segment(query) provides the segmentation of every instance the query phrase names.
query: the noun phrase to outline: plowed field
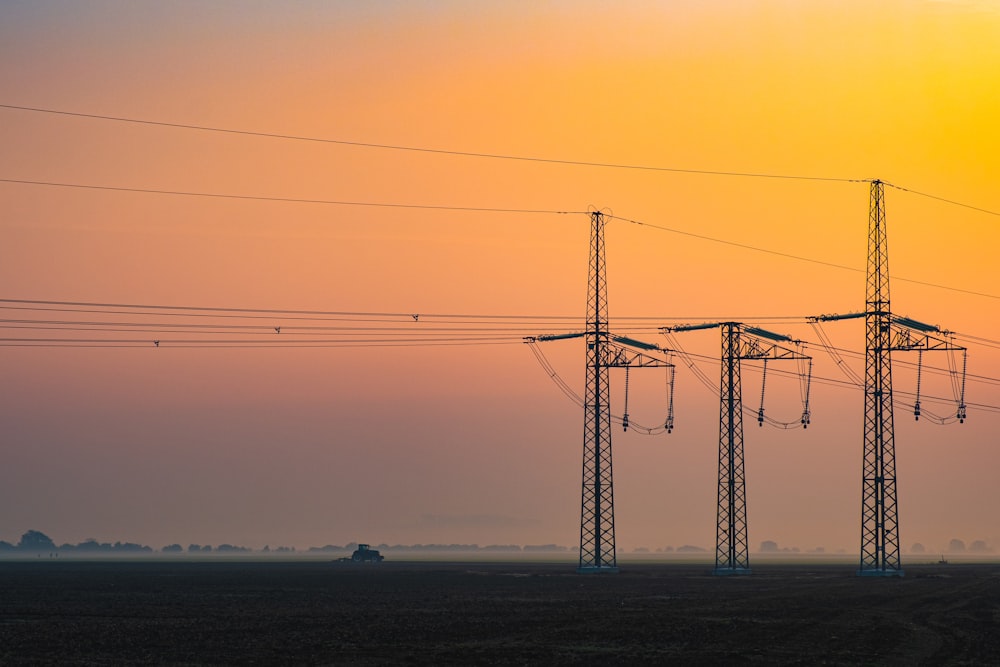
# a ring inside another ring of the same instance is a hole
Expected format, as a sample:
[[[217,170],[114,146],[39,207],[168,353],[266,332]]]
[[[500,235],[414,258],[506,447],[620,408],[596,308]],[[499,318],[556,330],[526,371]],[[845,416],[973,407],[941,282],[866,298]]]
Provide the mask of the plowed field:
[[[707,565],[628,563],[618,575],[580,575],[568,564],[387,562],[377,565],[298,562],[82,562],[77,561],[0,562],[0,665],[264,664],[578,664],[582,663],[763,664],[1000,664],[1000,565],[908,565],[905,578],[857,578],[849,565],[755,565],[750,577],[713,577]]]

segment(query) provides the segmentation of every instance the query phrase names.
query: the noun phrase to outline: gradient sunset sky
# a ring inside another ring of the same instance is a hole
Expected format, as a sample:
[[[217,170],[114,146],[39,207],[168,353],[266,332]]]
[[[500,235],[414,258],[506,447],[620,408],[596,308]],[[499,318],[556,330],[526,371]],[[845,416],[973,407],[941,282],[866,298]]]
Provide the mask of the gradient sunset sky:
[[[44,530],[59,543],[85,540],[305,546],[348,542],[578,545],[583,413],[549,380],[519,336],[581,329],[584,317],[590,206],[645,225],[612,220],[606,228],[611,319],[653,318],[630,333],[665,345],[655,326],[734,318],[819,343],[805,316],[863,311],[870,178],[887,181],[886,200],[893,312],[983,340],[969,342],[968,422],[940,427],[898,408],[896,432],[901,545],[940,551],[951,538],[1000,544],[997,435],[1000,407],[997,250],[1000,246],[1000,7],[985,1],[800,2],[714,0],[658,2],[3,2],[0,8],[0,205],[0,299],[401,314],[518,316],[523,329],[496,345],[263,348],[153,346],[153,333],[143,347],[0,347],[0,539],[14,542],[28,529]],[[863,392],[857,388],[815,383],[810,429],[784,431],[745,422],[749,542],[854,553],[859,549]],[[613,434],[618,549],[714,545],[719,399],[682,367],[676,378],[677,427],[671,435]],[[194,130],[47,113],[38,109],[341,141],[623,165],[836,179],[760,178],[496,159]],[[214,198],[33,185],[11,180],[289,199],[581,212],[569,214],[436,210]],[[635,374],[629,412],[643,424],[663,420],[663,376]],[[93,337],[79,332],[14,328],[13,320],[111,317],[4,309],[2,338]],[[582,393],[584,346],[577,340],[547,343],[544,350],[565,381]],[[791,421],[801,408],[794,379],[768,376],[768,415]],[[856,320],[825,325],[837,346],[863,353],[864,325]],[[718,357],[717,330],[684,336],[690,352]],[[846,379],[818,344],[812,345],[816,377]],[[744,402],[759,403],[760,369],[745,367]],[[924,375],[927,396],[952,396],[946,375]],[[916,372],[900,365],[895,389],[913,393]],[[615,412],[621,412],[621,375],[613,372]],[[950,415],[954,404],[927,402],[927,409]],[[272,325],[292,330],[295,321],[275,315]],[[945,354],[924,364],[945,369]]]

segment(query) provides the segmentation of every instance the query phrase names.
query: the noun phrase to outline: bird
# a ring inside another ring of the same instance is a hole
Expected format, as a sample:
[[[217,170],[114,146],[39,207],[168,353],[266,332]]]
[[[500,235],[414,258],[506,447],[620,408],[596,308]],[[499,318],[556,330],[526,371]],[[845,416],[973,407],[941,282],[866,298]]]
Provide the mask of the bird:
[[[276,333],[279,333],[280,335],[281,328],[280,326],[276,326],[278,327],[274,327],[274,331],[275,329]]]
[[[154,340],[154,345],[157,347],[159,347],[160,343],[160,341],[158,340]]]
[[[419,314],[412,314],[412,317],[414,321],[418,321],[419,317]]]

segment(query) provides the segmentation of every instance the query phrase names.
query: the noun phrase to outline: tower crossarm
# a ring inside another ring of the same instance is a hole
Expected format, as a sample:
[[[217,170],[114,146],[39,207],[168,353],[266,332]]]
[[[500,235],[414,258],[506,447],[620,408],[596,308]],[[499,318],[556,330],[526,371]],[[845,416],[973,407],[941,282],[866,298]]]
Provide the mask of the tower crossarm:
[[[755,360],[807,360],[812,358],[798,350],[779,345],[761,338],[748,332],[746,328],[740,337],[737,354],[740,359]]]
[[[706,323],[682,325],[678,325],[670,327],[660,327],[660,332],[664,334],[699,330],[719,328],[722,324],[718,322],[709,322],[711,323]]]
[[[851,319],[858,319],[866,317],[866,312],[861,312],[859,313],[833,314],[823,314],[815,316],[811,316],[807,318],[807,321],[812,322],[823,322],[844,320]]]
[[[964,351],[968,348],[955,344],[950,338],[934,336],[924,331],[915,329],[905,325],[901,326],[895,325],[890,327],[889,347],[890,351]],[[900,323],[894,317],[894,324]]]
[[[652,356],[646,352],[640,351],[619,342],[610,342],[603,346],[603,358],[600,363],[604,366],[610,368],[630,367],[651,368],[673,368],[675,365],[664,359]],[[614,340],[621,341],[622,337],[612,336]],[[653,346],[651,349],[660,350],[660,348]]]
[[[786,335],[736,322],[714,322],[660,328],[660,332],[664,334],[719,328],[727,328],[734,333],[734,358],[753,360],[808,360],[812,358],[797,349],[784,346],[778,343],[794,343],[797,348],[799,342]],[[819,316],[823,317],[841,317],[839,316]],[[843,317],[854,317],[851,315]]]
[[[674,364],[665,359],[654,356],[650,353],[661,352],[668,353],[672,351],[658,345],[644,342],[629,337],[613,334],[609,334],[599,347],[599,365],[609,368],[629,367],[674,368]],[[523,337],[523,342],[527,344],[579,338],[586,336],[585,331],[560,334],[547,334]]]
[[[526,343],[545,342],[550,341],[571,339],[584,337],[587,332],[570,332],[572,333],[554,334],[546,334],[535,336],[527,336],[522,340]]]

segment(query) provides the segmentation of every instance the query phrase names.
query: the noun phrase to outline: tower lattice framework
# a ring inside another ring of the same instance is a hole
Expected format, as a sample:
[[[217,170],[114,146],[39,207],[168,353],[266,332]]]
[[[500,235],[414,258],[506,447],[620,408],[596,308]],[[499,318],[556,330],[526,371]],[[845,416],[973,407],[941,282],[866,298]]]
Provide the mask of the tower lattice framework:
[[[745,469],[741,364],[742,360],[764,360],[765,366],[768,360],[811,360],[808,355],[778,343],[797,343],[787,336],[736,322],[723,322],[718,324],[722,333],[722,346],[720,396],[720,421],[716,557],[715,575],[750,574]],[[802,419],[803,426],[808,422],[808,397],[806,395]],[[764,420],[762,387],[762,401],[757,421],[762,424]],[[680,327],[676,329],[704,328],[705,324],[694,327]]]
[[[584,416],[584,436],[579,571],[617,571],[615,540],[609,375],[608,359],[609,339],[604,233],[605,219],[601,212],[595,210],[591,215],[587,311],[587,330],[585,336],[587,352]]]
[[[660,328],[664,334],[707,329],[720,328],[722,336],[719,446],[718,470],[715,575],[750,574],[744,445],[741,360],[763,360],[764,366],[758,422],[762,426],[765,420],[763,404],[767,362],[786,360],[809,361],[810,369],[803,396],[803,410],[801,423],[804,427],[809,421],[808,388],[811,377],[811,357],[802,353],[798,342],[788,336],[737,322],[718,322]],[[795,350],[778,343],[793,343]]]
[[[745,482],[742,401],[740,361],[740,329],[738,323],[722,323],[722,351],[720,409],[720,429],[717,524],[716,573],[749,573],[749,566]]]
[[[888,260],[884,200],[884,184],[877,179],[871,183],[868,247],[866,305],[866,355],[864,445],[862,492],[862,527],[859,575],[872,576],[901,576],[903,572],[900,560],[898,526],[891,359],[892,339]]]

